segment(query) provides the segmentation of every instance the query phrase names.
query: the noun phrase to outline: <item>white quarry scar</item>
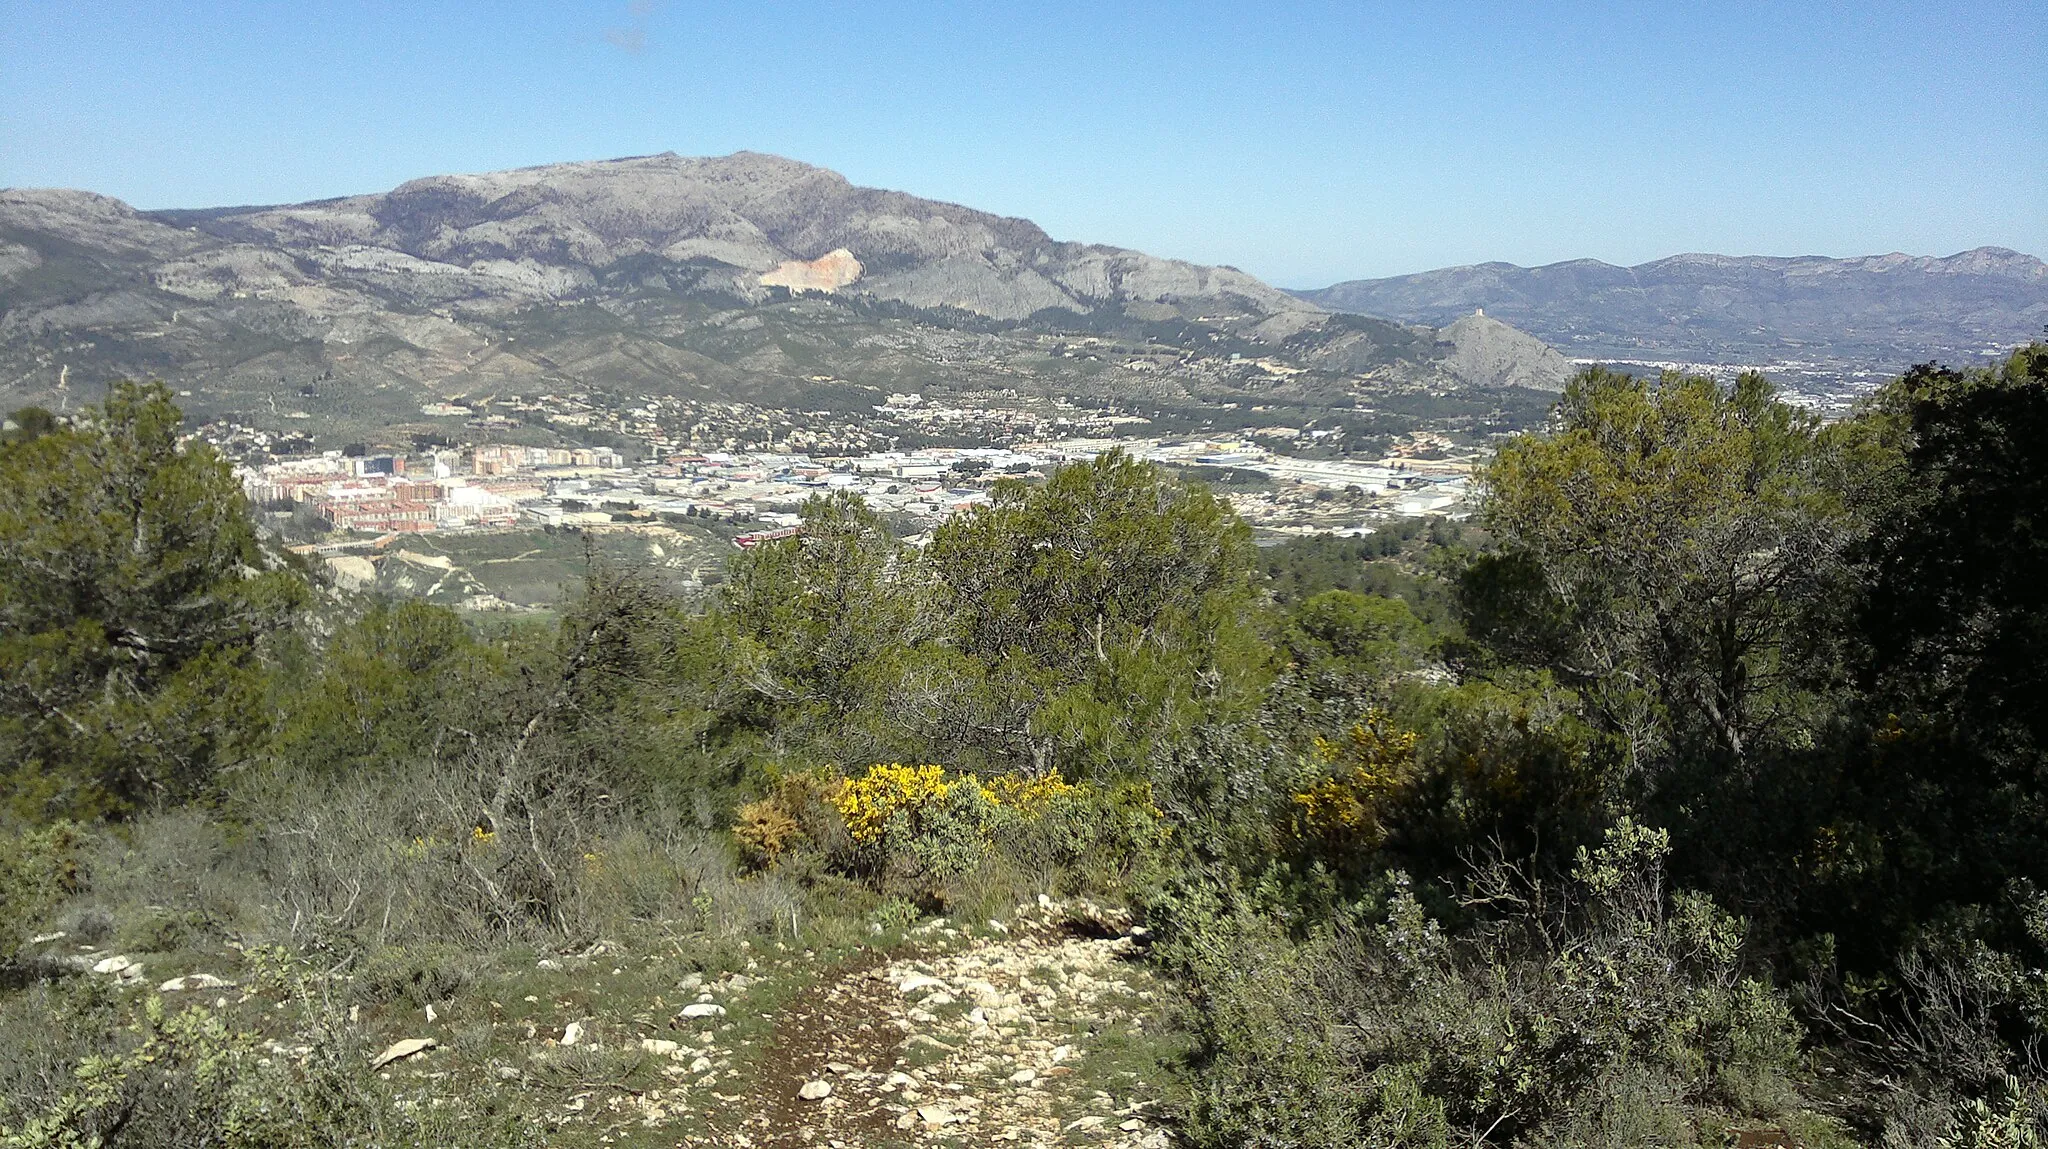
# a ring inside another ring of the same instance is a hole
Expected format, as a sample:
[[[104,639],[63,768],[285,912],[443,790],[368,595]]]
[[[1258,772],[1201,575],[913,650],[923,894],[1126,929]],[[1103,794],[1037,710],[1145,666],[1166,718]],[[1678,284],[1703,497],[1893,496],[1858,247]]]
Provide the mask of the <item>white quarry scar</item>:
[[[797,292],[808,291],[831,292],[859,280],[864,267],[851,252],[844,248],[838,248],[817,259],[808,261],[798,260],[785,261],[772,270],[761,275],[758,281],[764,286],[781,286]]]

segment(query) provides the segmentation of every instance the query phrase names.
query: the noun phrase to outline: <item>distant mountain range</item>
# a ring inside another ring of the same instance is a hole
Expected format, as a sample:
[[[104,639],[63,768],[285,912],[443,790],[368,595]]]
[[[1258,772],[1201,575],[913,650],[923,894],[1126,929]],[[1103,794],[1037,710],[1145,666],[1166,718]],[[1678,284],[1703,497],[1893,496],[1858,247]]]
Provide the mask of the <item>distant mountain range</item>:
[[[1442,324],[1480,308],[1578,358],[1670,359],[1701,363],[1752,364],[1791,360],[1820,360],[1894,370],[1926,360],[1966,361],[2040,336],[2048,320],[2048,264],[2035,257],[1998,247],[1983,247],[1940,259],[1893,254],[1852,259],[1740,257],[1690,253],[1626,268],[1582,259],[1532,268],[1493,262],[1380,279],[1350,281],[1294,295],[1320,306],[1417,323]]]
[[[1200,266],[1113,247],[1056,241],[1031,222],[852,184],[836,173],[779,157],[745,153],[713,158],[656,156],[417,179],[388,192],[292,205],[142,212],[89,191],[0,190],[0,403],[69,400],[72,388],[117,375],[163,378],[193,392],[188,407],[364,429],[419,422],[423,402],[465,395],[590,390],[858,408],[891,391],[993,388],[1216,407],[1256,393],[1261,401],[1342,404],[1377,387],[1557,389],[1570,367],[1555,351],[1502,323],[1457,316],[1424,327],[1335,315],[1233,268]],[[1050,353],[1047,333],[1118,338],[1121,352],[1083,356]],[[1274,371],[1227,366],[1267,358]]]
[[[1866,378],[1930,358],[1961,362],[2038,335],[2048,320],[2048,264],[1993,247],[1944,258],[1783,259],[1685,255],[1626,269],[1588,260],[1530,269],[1491,263],[1289,294],[1233,268],[1195,265],[1120,248],[1055,240],[1032,222],[853,184],[834,172],[779,157],[744,152],[710,159],[664,155],[417,179],[388,192],[292,205],[142,212],[90,191],[0,190],[0,406],[84,402],[110,377],[165,378],[194,413],[336,434],[450,431],[461,416],[435,413],[450,399],[587,391],[863,413],[892,392],[991,393],[1129,404],[1227,423],[1235,411],[1367,412],[1463,412],[1473,428],[1499,425],[1488,392],[1556,391],[1571,372],[1569,357],[1741,364],[1805,361],[1807,376]],[[1481,395],[1445,405],[1430,395]]]

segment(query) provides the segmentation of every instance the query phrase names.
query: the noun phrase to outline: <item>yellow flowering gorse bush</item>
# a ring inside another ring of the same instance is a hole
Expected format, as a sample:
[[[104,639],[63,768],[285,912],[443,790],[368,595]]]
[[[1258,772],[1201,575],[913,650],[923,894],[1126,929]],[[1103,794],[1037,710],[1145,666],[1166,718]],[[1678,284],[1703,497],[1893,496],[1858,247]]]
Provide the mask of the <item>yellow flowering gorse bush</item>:
[[[1032,867],[1049,858],[1070,859],[1093,855],[1101,865],[1126,865],[1142,846],[1156,841],[1161,819],[1146,787],[1119,786],[1108,790],[1068,782],[1056,773],[978,776],[932,764],[876,763],[850,778],[829,767],[792,771],[776,776],[766,795],[733,811],[733,840],[751,864],[771,868],[814,847],[823,865],[888,881],[918,874],[920,881],[967,873],[998,852],[1030,857]]]
[[[1027,818],[1041,817],[1058,802],[1078,795],[1081,790],[1056,774],[1047,773],[1033,777],[1008,774],[999,775],[982,784],[983,793],[992,804],[1014,811]]]
[[[1354,724],[1341,742],[1317,738],[1317,751],[1330,768],[1329,774],[1292,797],[1298,812],[1297,832],[1303,837],[1350,844],[1376,845],[1386,837],[1382,819],[1389,806],[1412,784],[1416,771],[1415,752],[1417,734],[1393,729],[1383,714],[1375,710],[1362,722]]]
[[[986,805],[1010,811],[1028,820],[1044,816],[1059,800],[1078,795],[1080,789],[1052,773],[1035,776],[1003,774],[985,780],[967,775],[948,776],[942,765],[873,764],[862,776],[846,780],[830,798],[854,841],[869,844],[882,838],[892,816],[904,812],[917,824],[927,813],[968,787]]]
[[[901,763],[873,764],[862,777],[847,780],[831,798],[853,840],[865,844],[880,840],[892,817],[901,811],[916,820],[930,808],[945,800],[958,784],[974,785],[972,779],[947,780],[943,766],[927,764],[910,767]]]

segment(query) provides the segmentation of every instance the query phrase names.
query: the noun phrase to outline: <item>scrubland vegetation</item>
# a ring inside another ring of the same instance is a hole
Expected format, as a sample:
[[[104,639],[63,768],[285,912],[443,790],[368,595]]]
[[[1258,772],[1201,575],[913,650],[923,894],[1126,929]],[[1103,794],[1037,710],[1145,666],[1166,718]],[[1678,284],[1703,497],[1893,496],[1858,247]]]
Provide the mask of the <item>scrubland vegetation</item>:
[[[547,624],[465,619],[433,605],[343,597],[255,534],[229,471],[202,446],[180,448],[167,391],[128,386],[68,423],[23,415],[0,452],[0,1146],[584,1144],[541,1112],[572,1094],[633,1088],[650,1070],[615,1046],[513,1064],[505,1046],[535,964],[643,962],[588,979],[618,994],[801,956],[819,971],[859,946],[895,945],[935,915],[977,923],[1041,893],[1130,907],[1171,1013],[1126,1060],[1156,1075],[1176,1136],[1195,1146],[2039,1145],[2048,1127],[2048,538],[2048,346],[2031,345],[1995,371],[1916,370],[1834,424],[1778,402],[1766,382],[1581,374],[1544,431],[1509,441],[1486,472],[1480,516],[1262,550],[1210,492],[1115,453],[997,493],[914,550],[856,501],[814,501],[802,535],[737,555],[715,596],[698,602],[594,558],[575,601]],[[445,1035],[457,1088],[370,1071],[378,1020],[432,1006],[464,1020]],[[237,982],[226,993],[157,992],[80,968],[82,946],[169,973],[202,966]]]

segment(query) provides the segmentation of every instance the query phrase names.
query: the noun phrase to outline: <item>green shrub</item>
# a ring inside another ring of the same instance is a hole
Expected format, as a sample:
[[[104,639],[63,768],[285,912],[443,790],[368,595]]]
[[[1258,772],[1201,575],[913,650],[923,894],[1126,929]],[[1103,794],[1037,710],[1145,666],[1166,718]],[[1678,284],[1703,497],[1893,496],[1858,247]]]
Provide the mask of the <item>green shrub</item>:
[[[780,774],[763,798],[738,808],[733,834],[743,854],[756,864],[817,880],[825,872],[855,877],[879,892],[916,902],[994,904],[1028,890],[1042,891],[1063,877],[1074,887],[1119,888],[1157,859],[1168,832],[1147,783],[1136,780],[1071,784],[1057,775],[1004,773],[978,776],[933,765],[885,763],[848,778],[829,768]]]
[[[896,930],[905,928],[915,923],[921,915],[920,910],[914,902],[901,897],[893,897],[884,901],[873,914],[873,921],[884,930]]]
[[[412,947],[395,946],[374,951],[365,960],[351,987],[355,998],[366,1003],[405,1003],[417,1008],[454,999],[476,981],[475,958],[456,948],[444,945],[425,945]]]
[[[332,999],[306,970],[273,954],[255,954],[251,986],[276,1004],[267,1017],[278,1026],[267,1034],[243,1028],[204,1004],[174,1010],[154,995],[138,999],[93,982],[38,989],[0,1002],[0,1020],[8,1033],[39,1032],[50,1036],[26,1049],[9,1046],[0,1057],[0,1145],[8,1149],[201,1149],[314,1149],[334,1146],[421,1147],[455,1144],[512,1147],[536,1143],[528,1128],[484,1114],[411,1105],[365,1068],[367,1049]]]
[[[157,909],[119,931],[121,948],[165,954],[183,949],[199,940],[205,934],[205,923],[202,915],[189,911]]]
[[[1585,851],[1566,889],[1550,889],[1498,864],[1479,873],[1465,896],[1494,915],[1462,936],[1443,931],[1400,878],[1379,922],[1354,929],[1332,921],[1300,943],[1225,896],[1187,900],[1161,924],[1170,931],[1163,957],[1186,972],[1192,991],[1186,1019],[1197,1041],[1187,1128],[1197,1144],[1246,1146],[1459,1143],[1671,1144],[1672,1131],[1693,1129],[1709,1113],[1765,1110],[1786,1100],[1799,1035],[1784,1000],[1740,971],[1741,925],[1696,894],[1665,895],[1661,870],[1669,842],[1662,833],[1623,821],[1599,850]]]
[[[2004,1078],[2002,1096],[1995,1100],[1980,1098],[1954,1105],[1945,1131],[1935,1139],[1936,1149],[2035,1149],[2048,1143],[2048,1092],[2038,1084],[2025,1085],[2015,1076]]]
[[[79,856],[85,838],[79,828],[69,823],[59,823],[43,828],[0,835],[0,971],[12,965],[30,936],[37,932],[48,915],[62,899],[78,889],[80,882]]]

